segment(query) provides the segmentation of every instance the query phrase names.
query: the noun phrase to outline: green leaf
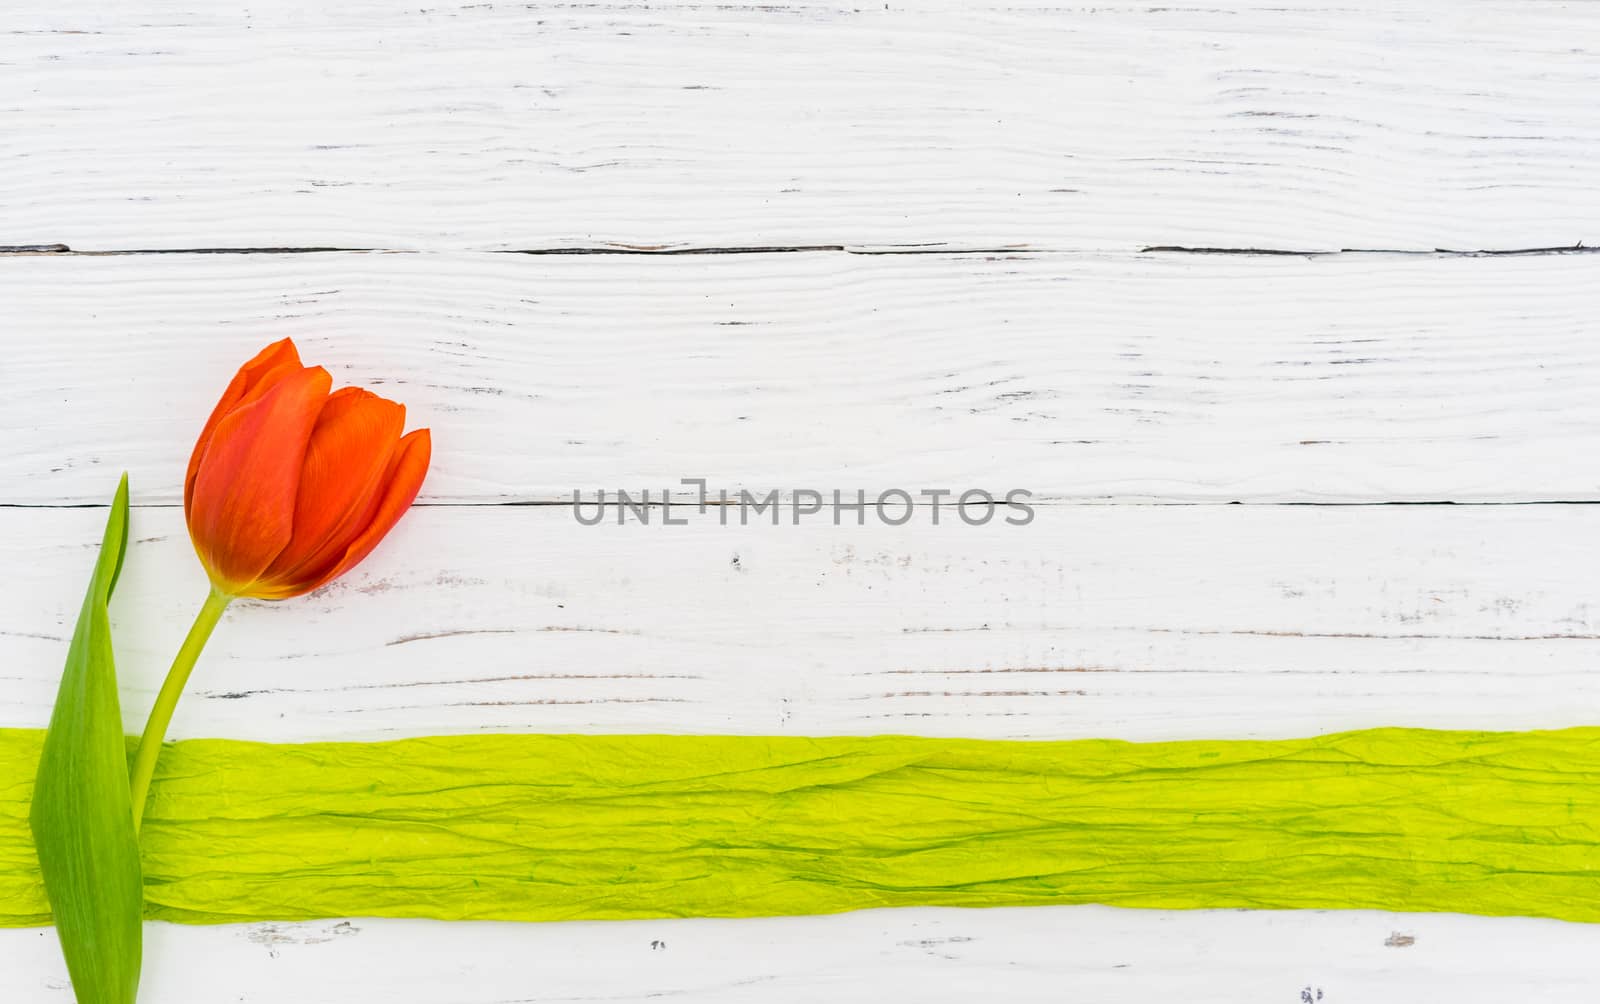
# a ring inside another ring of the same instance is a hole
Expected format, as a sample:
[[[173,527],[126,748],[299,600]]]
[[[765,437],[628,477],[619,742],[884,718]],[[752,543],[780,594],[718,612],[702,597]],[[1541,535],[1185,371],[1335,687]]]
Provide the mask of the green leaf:
[[[142,874],[130,799],[127,748],[120,712],[107,607],[127,547],[128,481],[124,473],[114,499],[91,582],[78,619],[40,759],[30,814],[30,823],[53,916],[79,1004],[134,1004],[141,960]]]

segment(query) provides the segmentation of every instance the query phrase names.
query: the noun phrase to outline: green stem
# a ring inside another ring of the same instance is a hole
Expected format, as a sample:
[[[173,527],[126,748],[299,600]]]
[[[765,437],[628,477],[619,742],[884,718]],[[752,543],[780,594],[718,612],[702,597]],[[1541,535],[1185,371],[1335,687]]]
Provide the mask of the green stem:
[[[213,589],[208,595],[175,658],[153,706],[139,745],[131,776],[131,791],[135,831],[139,830],[150,785],[166,732],[179,698],[203,648],[233,597]]]

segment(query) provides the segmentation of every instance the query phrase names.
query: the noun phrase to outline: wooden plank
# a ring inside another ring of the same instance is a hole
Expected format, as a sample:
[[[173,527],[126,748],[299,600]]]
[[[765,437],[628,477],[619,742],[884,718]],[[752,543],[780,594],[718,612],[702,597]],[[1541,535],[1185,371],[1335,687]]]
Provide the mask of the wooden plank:
[[[329,1004],[368,999],[393,1004],[487,1004],[678,999],[713,1002],[959,1002],[997,997],[1026,1004],[1085,999],[1108,1002],[1175,1000],[1205,1004],[1318,1001],[1411,1004],[1422,999],[1481,1004],[1526,999],[1562,1004],[1592,1001],[1600,988],[1593,960],[1595,932],[1591,926],[1523,919],[1346,911],[1152,911],[1086,907],[878,910],[833,916],[730,921],[690,920],[528,924],[355,920],[200,927],[148,924],[142,999],[161,1004],[207,1004],[220,1000]],[[6,1000],[69,1004],[72,999],[51,929],[0,929],[0,993]]]
[[[170,734],[270,740],[367,739],[483,731],[722,733],[808,735],[893,733],[1001,738],[1181,738],[1290,737],[1381,725],[1519,730],[1591,723],[1600,691],[1600,598],[1592,571],[1600,561],[1600,507],[1146,507],[1043,507],[1029,526],[959,524],[720,526],[716,515],[686,516],[687,526],[578,526],[567,507],[436,507],[415,509],[366,565],[326,590],[298,601],[236,603],[196,672]],[[44,726],[101,510],[0,510],[2,726]],[[134,510],[130,551],[112,610],[128,726],[134,733],[205,589],[177,509]]]
[[[0,91],[6,126],[0,173],[0,244],[64,243],[85,249],[298,246],[461,248],[854,245],[1129,249],[1158,244],[1285,248],[1514,248],[1600,241],[1600,189],[1591,182],[1600,147],[1600,66],[1581,42],[1600,30],[1600,11],[1590,5],[1504,1],[1460,6],[1362,3],[1337,9],[1236,1],[1195,6],[1014,4],[469,4],[440,6],[365,0],[322,11],[288,3],[209,8],[168,0],[70,8],[31,0],[3,14]]]
[[[681,489],[680,478],[706,477],[712,490],[831,490],[1025,489],[1044,499],[1323,501],[1600,499],[1592,457],[1600,453],[1600,348],[1591,331],[1600,299],[1600,256],[1524,259],[1162,257],[1133,255],[973,256],[740,255],[642,258],[426,254],[27,257],[0,259],[0,291],[9,339],[0,424],[11,432],[0,466],[0,503],[103,503],[119,470],[130,469],[136,504],[173,503],[196,431],[234,368],[266,342],[290,335],[340,382],[370,384],[407,402],[413,423],[434,428],[435,465],[422,498],[447,502],[570,500],[572,491]]]

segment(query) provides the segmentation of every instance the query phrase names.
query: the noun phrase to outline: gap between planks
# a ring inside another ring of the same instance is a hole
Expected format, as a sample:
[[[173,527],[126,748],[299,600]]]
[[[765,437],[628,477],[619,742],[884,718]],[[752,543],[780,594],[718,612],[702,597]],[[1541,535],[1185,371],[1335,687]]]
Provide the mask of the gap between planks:
[[[1329,501],[1251,500],[1225,501],[1105,498],[1095,499],[1035,497],[1026,500],[1031,507],[1060,508],[1146,507],[1151,508],[1282,508],[1484,507],[1600,506],[1600,500],[1571,499],[1501,500],[1405,500]],[[575,504],[569,499],[510,500],[415,501],[411,508],[463,509],[478,508],[565,508]],[[102,502],[61,503],[0,503],[0,510],[49,510],[106,509],[110,504]],[[675,494],[665,503],[658,499],[629,501],[627,508],[657,510],[669,504],[674,509],[696,508],[698,504]],[[592,509],[601,506],[608,510],[620,509],[624,504],[617,501],[602,502],[585,495],[578,502],[583,508]],[[180,502],[134,503],[128,508],[143,510],[183,509]],[[788,521],[780,519],[778,524],[767,518],[763,513],[740,524],[730,519],[727,525],[789,525]],[[779,508],[793,502],[794,492],[779,492],[776,497]],[[995,508],[1004,510],[1003,491],[990,492],[997,500]],[[932,509],[934,504],[912,501],[913,510]],[[767,493],[757,492],[755,498],[765,506]],[[938,505],[942,510],[955,508],[955,503],[943,502]],[[704,511],[714,510],[722,503],[707,503]],[[730,501],[728,508],[739,508]],[[904,508],[897,500],[894,506]]]
[[[635,256],[740,255],[836,253],[859,255],[1099,255],[1129,253],[1127,249],[1101,248],[1041,248],[1019,245],[977,248],[935,244],[908,246],[874,246],[839,244],[756,246],[611,245],[484,250],[476,253],[524,255],[606,255]],[[1600,247],[1579,244],[1499,249],[1435,249],[1365,248],[1311,249],[1154,245],[1137,248],[1137,254],[1174,254],[1291,257],[1322,257],[1357,255],[1424,257],[1474,257],[1562,255],[1600,253]],[[0,256],[29,255],[100,257],[139,255],[207,255],[365,253],[398,254],[430,253],[430,249],[311,246],[75,249],[64,244],[0,245]]]

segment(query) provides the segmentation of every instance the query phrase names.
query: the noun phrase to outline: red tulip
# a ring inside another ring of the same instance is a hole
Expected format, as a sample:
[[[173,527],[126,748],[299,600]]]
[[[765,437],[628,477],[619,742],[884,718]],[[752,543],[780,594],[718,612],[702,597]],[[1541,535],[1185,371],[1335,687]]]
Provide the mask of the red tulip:
[[[352,386],[329,393],[331,380],[324,368],[303,366],[292,342],[286,338],[267,347],[238,371],[201,432],[188,466],[183,500],[190,536],[215,589],[224,595],[280,599],[307,593],[341,575],[366,557],[411,505],[427,472],[431,451],[429,429],[419,429],[403,436],[405,406]]]

